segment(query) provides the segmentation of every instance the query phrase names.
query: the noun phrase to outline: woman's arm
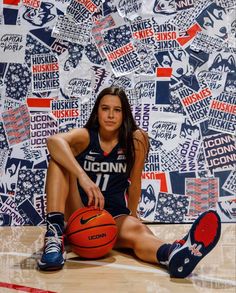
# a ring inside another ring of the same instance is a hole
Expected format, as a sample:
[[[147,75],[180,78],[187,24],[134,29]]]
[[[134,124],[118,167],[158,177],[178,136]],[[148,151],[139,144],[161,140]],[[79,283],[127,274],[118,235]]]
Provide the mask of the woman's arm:
[[[77,155],[87,147],[89,143],[89,135],[87,129],[80,128],[82,129],[74,129],[66,133],[60,133],[52,136],[47,139],[47,146],[51,156],[55,161],[61,165],[71,173],[79,177],[83,170],[75,158],[76,154]]]
[[[56,162],[62,166],[67,170],[78,178],[80,186],[84,189],[88,197],[88,205],[94,204],[95,207],[100,207],[102,210],[104,206],[104,199],[102,194],[99,188],[87,175],[83,169],[79,164],[75,158],[75,156],[82,152],[89,144],[89,134],[87,129],[83,128],[80,128],[71,130],[67,133],[63,133],[57,134],[52,136],[47,139],[47,146],[51,156]]]
[[[135,162],[130,174],[131,184],[128,189],[128,207],[132,213],[132,216],[137,217],[137,209],[141,194],[141,177],[146,157],[148,150],[149,143],[148,142],[148,138],[147,134],[143,131],[139,130],[136,130],[134,134],[135,157]]]

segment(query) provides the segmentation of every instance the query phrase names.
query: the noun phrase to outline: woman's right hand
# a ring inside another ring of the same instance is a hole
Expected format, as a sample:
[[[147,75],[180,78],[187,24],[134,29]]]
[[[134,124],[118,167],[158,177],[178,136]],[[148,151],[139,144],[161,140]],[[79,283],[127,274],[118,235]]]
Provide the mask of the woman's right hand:
[[[88,196],[88,206],[94,205],[93,206],[96,208],[98,208],[102,210],[104,207],[104,197],[100,189],[88,176],[85,172],[83,172],[78,176],[78,180],[80,185]]]

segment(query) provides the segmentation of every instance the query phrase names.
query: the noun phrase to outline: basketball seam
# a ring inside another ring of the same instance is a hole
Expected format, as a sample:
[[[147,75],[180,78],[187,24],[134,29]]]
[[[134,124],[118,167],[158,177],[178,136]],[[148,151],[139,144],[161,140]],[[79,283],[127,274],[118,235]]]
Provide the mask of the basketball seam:
[[[78,232],[80,232],[94,228],[106,226],[113,226],[117,227],[116,224],[103,224],[101,225],[93,226],[78,230],[75,231],[65,235],[68,237]]]
[[[94,211],[94,208],[90,208],[90,209],[84,211],[78,214],[70,221],[68,221],[67,225],[72,225],[70,224],[74,222],[74,220],[75,220],[80,216],[84,214],[85,213],[92,211]],[[111,215],[111,220],[112,218],[114,222],[114,219]],[[72,213],[71,218],[73,215]],[[73,212],[76,213],[76,212],[77,211]]]
[[[83,211],[84,212],[81,212],[74,217],[69,223],[69,220],[67,224],[69,224],[69,225],[76,219],[78,218],[76,217],[80,217],[79,216],[84,214],[85,213],[90,212],[88,211],[93,211],[94,210],[92,207],[91,209]],[[73,215],[72,213],[71,218]],[[73,212],[76,213],[76,212],[77,211]]]

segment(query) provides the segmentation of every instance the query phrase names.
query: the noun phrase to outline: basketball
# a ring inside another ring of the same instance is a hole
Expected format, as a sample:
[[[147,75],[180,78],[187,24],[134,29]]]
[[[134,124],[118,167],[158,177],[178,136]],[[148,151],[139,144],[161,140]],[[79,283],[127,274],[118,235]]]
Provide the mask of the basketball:
[[[66,230],[66,234],[68,241],[71,246],[72,251],[82,257],[90,259],[103,257],[105,255],[112,249],[115,243],[117,235],[117,227],[115,221],[111,215],[111,214],[104,210],[94,209],[94,207],[84,207],[75,211],[70,217],[67,224]]]

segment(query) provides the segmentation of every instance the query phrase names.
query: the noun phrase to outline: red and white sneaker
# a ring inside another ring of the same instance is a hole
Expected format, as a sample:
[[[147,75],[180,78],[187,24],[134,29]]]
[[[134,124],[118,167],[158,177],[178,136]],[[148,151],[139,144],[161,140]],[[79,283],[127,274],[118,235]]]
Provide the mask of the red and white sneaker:
[[[194,269],[199,262],[215,247],[220,237],[221,231],[221,223],[219,215],[213,210],[208,210],[210,211],[205,212],[198,217],[193,224],[188,234],[184,239],[175,242],[176,246],[174,248],[170,253],[168,259],[168,266],[171,277],[178,278],[184,278],[188,276]]]

